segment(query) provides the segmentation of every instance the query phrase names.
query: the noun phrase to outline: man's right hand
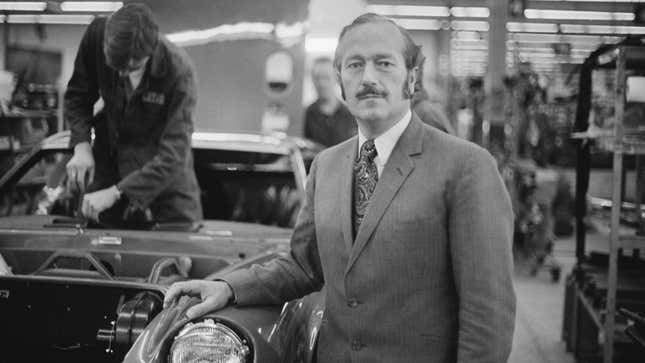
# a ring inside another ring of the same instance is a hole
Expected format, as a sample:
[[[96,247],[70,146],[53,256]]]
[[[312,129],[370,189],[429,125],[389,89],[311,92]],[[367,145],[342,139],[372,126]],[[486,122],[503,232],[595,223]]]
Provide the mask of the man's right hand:
[[[218,310],[227,306],[233,297],[233,292],[230,286],[224,281],[192,280],[190,281],[178,282],[171,285],[166,294],[164,300],[164,309],[172,304],[176,299],[182,295],[196,296],[201,298],[201,302],[193,306],[186,311],[186,316],[190,319],[197,318],[210,312]]]
[[[74,154],[67,164],[68,186],[72,190],[80,188],[84,190],[87,186],[86,181],[88,185],[93,182],[95,169],[95,163],[90,144],[87,142],[81,142],[74,147]]]

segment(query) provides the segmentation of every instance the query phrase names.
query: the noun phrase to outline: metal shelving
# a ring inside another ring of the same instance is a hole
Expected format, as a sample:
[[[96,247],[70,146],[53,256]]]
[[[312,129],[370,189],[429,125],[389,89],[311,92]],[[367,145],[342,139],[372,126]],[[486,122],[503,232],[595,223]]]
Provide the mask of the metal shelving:
[[[645,181],[642,158],[645,153],[645,137],[634,134],[625,129],[623,122],[625,108],[627,69],[636,61],[645,62],[645,52],[643,47],[627,46],[618,46],[609,53],[616,71],[615,96],[615,120],[613,132],[605,130],[598,132],[579,132],[572,135],[573,139],[594,139],[598,145],[613,153],[612,198],[609,238],[609,258],[605,306],[602,310],[596,309],[584,294],[579,289],[575,297],[587,311],[592,320],[599,329],[600,334],[603,338],[603,363],[613,363],[614,353],[614,344],[616,340],[616,318],[618,267],[618,257],[620,249],[645,249],[645,236],[634,234],[625,234],[620,228],[623,176],[623,156],[628,155],[635,155],[636,161],[636,185],[637,189],[635,205],[635,210],[640,211]],[[639,224],[642,230],[643,226],[642,213],[637,213]]]

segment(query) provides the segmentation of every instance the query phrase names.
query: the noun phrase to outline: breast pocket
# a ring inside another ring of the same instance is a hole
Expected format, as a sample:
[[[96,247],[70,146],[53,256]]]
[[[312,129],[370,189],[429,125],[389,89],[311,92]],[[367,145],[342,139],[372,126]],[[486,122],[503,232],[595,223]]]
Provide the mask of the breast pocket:
[[[146,144],[158,137],[160,133],[165,127],[167,120],[166,109],[165,105],[151,102],[147,102],[142,97],[140,105],[132,115],[131,119],[128,125],[132,132],[142,138],[143,143]]]

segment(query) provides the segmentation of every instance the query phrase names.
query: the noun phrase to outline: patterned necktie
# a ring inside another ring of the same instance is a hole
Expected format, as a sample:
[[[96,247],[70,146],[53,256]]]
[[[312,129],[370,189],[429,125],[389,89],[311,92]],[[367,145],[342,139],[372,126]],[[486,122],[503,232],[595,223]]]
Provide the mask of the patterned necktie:
[[[354,236],[356,235],[365,214],[371,196],[376,186],[378,179],[378,174],[374,159],[377,155],[377,151],[373,140],[367,140],[361,147],[359,157],[354,166],[354,187],[353,194],[354,216]]]

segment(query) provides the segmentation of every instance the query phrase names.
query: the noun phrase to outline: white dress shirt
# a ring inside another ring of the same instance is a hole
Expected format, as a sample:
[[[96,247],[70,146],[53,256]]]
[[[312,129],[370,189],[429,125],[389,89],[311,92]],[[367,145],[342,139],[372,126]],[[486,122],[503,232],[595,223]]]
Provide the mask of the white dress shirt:
[[[383,169],[389,158],[395,145],[410,122],[411,118],[411,111],[409,110],[400,120],[384,133],[374,139],[374,143],[377,151],[377,155],[374,160],[377,168],[377,172],[379,177],[381,176]],[[360,148],[367,139],[361,132],[359,127],[358,134],[358,156],[360,153]]]

